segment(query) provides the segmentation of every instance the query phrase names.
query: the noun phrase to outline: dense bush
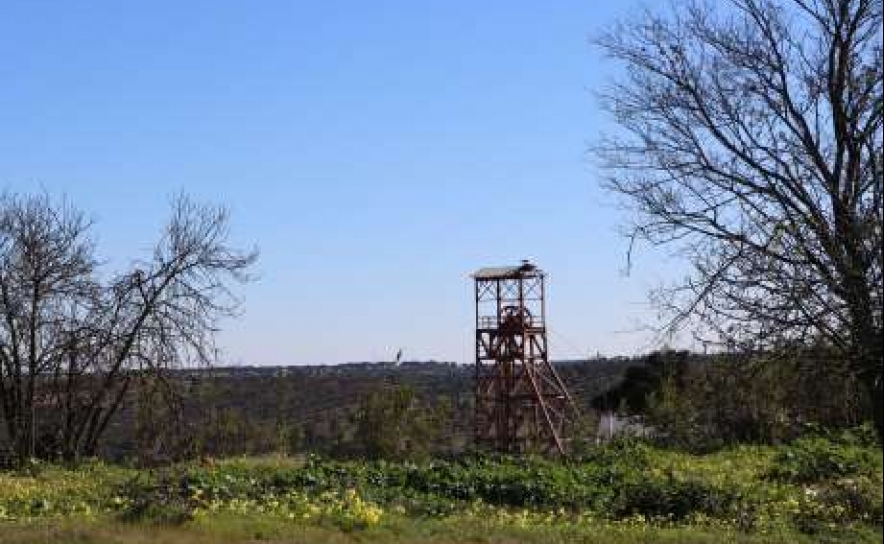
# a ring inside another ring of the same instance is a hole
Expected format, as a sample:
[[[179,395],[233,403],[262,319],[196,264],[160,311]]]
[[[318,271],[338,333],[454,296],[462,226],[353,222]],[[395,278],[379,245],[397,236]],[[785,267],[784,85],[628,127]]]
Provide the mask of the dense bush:
[[[804,436],[810,431],[834,433],[873,419],[873,405],[860,382],[845,366],[846,361],[826,346],[805,347],[793,346],[778,352],[752,356],[723,354],[700,356],[682,351],[662,351],[649,354],[637,365],[627,368],[620,383],[592,400],[592,406],[598,410],[617,409],[640,420],[657,445],[698,453],[707,453],[738,444],[778,444]]]
[[[720,489],[700,479],[694,478],[683,480],[676,479],[670,476],[664,479],[647,479],[631,482],[623,486],[612,506],[611,513],[616,517],[622,518],[637,514],[650,518],[680,521],[693,514],[702,514],[712,517],[726,517],[740,496],[735,490]]]
[[[768,474],[771,479],[792,483],[805,484],[851,476],[867,476],[881,471],[882,459],[880,451],[856,445],[840,443],[820,437],[808,437],[797,440],[788,446],[781,447]]]
[[[118,496],[122,498],[120,502],[122,507],[121,517],[128,521],[148,521],[161,524],[179,525],[194,519],[197,505],[188,491],[188,477],[179,471],[165,470],[157,474],[139,473],[124,483],[118,490]]]

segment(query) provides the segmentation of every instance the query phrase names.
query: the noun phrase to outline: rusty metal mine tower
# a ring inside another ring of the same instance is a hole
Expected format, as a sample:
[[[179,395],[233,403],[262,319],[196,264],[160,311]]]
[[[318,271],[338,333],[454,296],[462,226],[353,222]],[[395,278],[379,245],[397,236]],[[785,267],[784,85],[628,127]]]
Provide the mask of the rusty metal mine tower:
[[[527,260],[519,266],[484,268],[474,272],[476,311],[475,424],[474,433],[477,446],[505,453],[523,453],[532,452],[564,455],[567,448],[565,436],[574,413],[574,404],[560,377],[549,361],[545,317],[545,273]]]

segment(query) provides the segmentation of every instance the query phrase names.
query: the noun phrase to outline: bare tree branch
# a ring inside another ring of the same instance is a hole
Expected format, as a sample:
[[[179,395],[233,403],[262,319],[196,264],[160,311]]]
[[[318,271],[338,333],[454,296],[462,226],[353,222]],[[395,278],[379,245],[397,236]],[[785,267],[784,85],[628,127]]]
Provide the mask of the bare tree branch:
[[[658,294],[657,300],[670,316],[670,325],[693,325],[728,345],[750,346],[754,349],[821,339],[842,350],[873,396],[879,434],[882,430],[882,252],[882,5],[880,0],[732,0],[727,3],[682,2],[667,14],[646,13],[642,19],[622,25],[597,41],[604,51],[624,66],[624,76],[601,94],[601,101],[622,129],[594,148],[610,175],[605,184],[633,209],[632,237],[652,244],[676,244],[693,265],[693,275],[683,283]]]
[[[136,264],[133,269],[101,282],[90,234],[92,224],[65,202],[55,203],[47,196],[0,196],[0,405],[7,432],[21,461],[38,454],[38,435],[53,437],[59,454],[72,459],[95,453],[101,436],[134,383],[144,377],[157,376],[170,369],[197,364],[210,364],[216,357],[212,338],[220,319],[236,314],[240,305],[231,288],[231,282],[249,281],[248,270],[258,256],[255,251],[242,252],[228,244],[228,213],[222,208],[198,205],[181,195],[173,203],[171,218],[150,259]]]

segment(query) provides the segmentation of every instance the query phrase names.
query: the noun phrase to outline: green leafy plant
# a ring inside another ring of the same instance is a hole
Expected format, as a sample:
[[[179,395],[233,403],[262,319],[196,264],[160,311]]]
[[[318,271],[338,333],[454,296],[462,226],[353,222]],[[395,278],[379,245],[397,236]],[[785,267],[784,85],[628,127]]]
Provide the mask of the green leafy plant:
[[[780,449],[767,476],[773,480],[800,484],[824,481],[842,477],[873,474],[881,469],[881,458],[880,451],[876,453],[871,449],[858,446],[841,444],[819,437],[798,439],[791,444]]]

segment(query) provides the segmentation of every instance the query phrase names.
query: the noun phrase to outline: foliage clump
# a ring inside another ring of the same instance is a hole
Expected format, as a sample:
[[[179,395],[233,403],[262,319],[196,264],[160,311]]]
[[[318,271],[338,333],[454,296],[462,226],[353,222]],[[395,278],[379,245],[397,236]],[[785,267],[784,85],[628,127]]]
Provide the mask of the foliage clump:
[[[869,476],[881,471],[882,459],[880,451],[849,444],[842,444],[820,437],[804,437],[780,449],[767,475],[774,480],[803,484],[854,476]]]
[[[661,449],[633,439],[592,449],[579,458],[561,459],[480,455],[418,461],[362,461],[319,458],[265,460],[249,458],[182,464],[160,470],[121,469],[103,465],[87,465],[73,471],[47,466],[36,474],[0,473],[0,519],[24,520],[52,517],[114,516],[125,520],[173,525],[232,517],[315,525],[351,532],[393,525],[402,520],[467,520],[510,527],[674,527],[697,527],[714,531],[817,534],[882,528],[882,466],[879,447],[859,445],[856,441],[813,438],[777,448],[744,446],[701,456]]]

